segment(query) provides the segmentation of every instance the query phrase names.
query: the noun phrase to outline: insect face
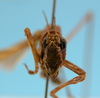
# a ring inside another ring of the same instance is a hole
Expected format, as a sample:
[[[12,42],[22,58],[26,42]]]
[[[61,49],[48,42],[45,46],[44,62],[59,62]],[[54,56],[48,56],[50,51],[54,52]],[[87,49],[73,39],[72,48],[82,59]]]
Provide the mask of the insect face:
[[[52,77],[52,76],[55,77],[57,76],[59,67],[61,66],[61,64],[65,58],[66,52],[66,42],[64,38],[62,38],[61,34],[55,30],[50,30],[50,31],[46,33],[44,39],[43,37],[42,50],[42,57],[43,65],[45,68],[48,74]]]

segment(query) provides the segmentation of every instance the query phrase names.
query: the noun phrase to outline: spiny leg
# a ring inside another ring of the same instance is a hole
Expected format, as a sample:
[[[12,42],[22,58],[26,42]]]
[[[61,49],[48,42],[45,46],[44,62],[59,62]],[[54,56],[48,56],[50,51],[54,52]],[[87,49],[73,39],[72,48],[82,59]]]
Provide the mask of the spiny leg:
[[[39,56],[35,46],[33,38],[29,28],[26,28],[24,31],[27,38],[29,44],[31,48],[33,56],[34,56],[35,64],[35,71],[28,70],[28,68],[26,64],[24,64],[30,75],[31,74],[36,74],[38,71],[39,67],[38,66]]]
[[[55,98],[59,98],[54,94],[64,87],[71,84],[75,84],[84,80],[85,78],[86,72],[82,70],[82,69],[70,62],[66,60],[64,61],[63,61],[62,65],[63,65],[74,72],[80,76],[78,76],[66,82],[58,87],[51,91],[50,95]]]

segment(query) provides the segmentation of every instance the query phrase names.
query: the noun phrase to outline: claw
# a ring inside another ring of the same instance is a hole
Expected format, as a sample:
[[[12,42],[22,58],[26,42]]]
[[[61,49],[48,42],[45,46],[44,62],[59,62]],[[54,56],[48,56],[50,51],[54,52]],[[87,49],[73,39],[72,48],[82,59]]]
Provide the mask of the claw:
[[[27,66],[24,62],[25,67],[27,70],[28,71],[29,71]]]

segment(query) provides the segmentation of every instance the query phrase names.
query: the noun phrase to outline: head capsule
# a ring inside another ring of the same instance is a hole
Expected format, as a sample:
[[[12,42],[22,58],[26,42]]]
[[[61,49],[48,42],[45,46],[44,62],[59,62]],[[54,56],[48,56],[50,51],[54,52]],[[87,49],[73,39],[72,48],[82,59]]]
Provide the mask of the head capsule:
[[[55,23],[55,19],[54,22],[54,26],[51,30],[51,27],[50,29],[47,21],[47,18],[46,20],[47,24],[47,32],[44,33],[46,34],[44,34],[40,43],[42,44],[40,44],[41,46],[41,55],[42,67],[43,65],[46,70],[46,73],[49,74],[49,75],[55,77],[53,76],[57,76],[59,67],[60,67],[65,58],[66,54],[66,41],[62,36],[60,32],[57,28]],[[45,17],[46,18],[46,15]]]
[[[65,58],[66,54],[66,41],[61,35],[58,31],[52,30],[50,30],[48,34],[48,31],[43,38],[43,40],[41,44],[42,46],[41,45],[42,49],[41,54],[41,58],[43,62],[43,65],[46,69],[49,75],[53,76],[54,74],[58,72],[58,70],[61,65],[61,64]]]

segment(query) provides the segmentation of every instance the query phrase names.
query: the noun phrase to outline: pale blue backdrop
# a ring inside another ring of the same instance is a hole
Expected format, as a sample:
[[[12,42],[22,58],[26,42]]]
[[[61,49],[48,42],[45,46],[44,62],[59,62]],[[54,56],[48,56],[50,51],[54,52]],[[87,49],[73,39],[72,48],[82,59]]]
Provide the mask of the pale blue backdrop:
[[[42,10],[44,10],[46,14],[49,23],[51,23],[52,5],[53,0],[0,0],[0,49],[2,49],[10,46],[21,40],[26,38],[24,35],[24,28],[29,27],[32,32],[36,31],[37,29],[41,29],[40,30],[44,28],[46,24],[46,22],[42,13]],[[89,69],[92,69],[91,76],[92,80],[90,81],[91,85],[90,94],[87,95],[90,97],[100,97],[100,75],[99,77],[100,71],[100,41],[100,11],[100,1],[98,0],[57,0],[56,11],[55,15],[56,17],[56,23],[60,25],[61,26],[62,34],[65,37],[74,27],[83,16],[89,11],[93,12],[95,20],[94,25],[94,30],[93,55],[92,64]],[[8,97],[10,96],[14,96],[11,98],[18,97],[22,97],[26,96],[27,98],[33,96],[31,97],[37,98],[35,97],[40,96],[42,98],[44,98],[45,86],[45,79],[41,78],[39,74],[32,76],[28,74],[23,64],[23,63],[27,63],[29,69],[33,69],[34,71],[34,62],[31,51],[30,49],[28,53],[24,58],[24,59],[19,62],[16,67],[12,72],[8,72],[1,70],[0,71],[0,98],[4,96]],[[80,67],[84,69],[83,65],[82,67],[83,61],[84,40],[84,34],[86,30],[86,26],[84,26],[76,36],[68,43],[67,48],[67,59]],[[82,83],[78,83],[78,84],[70,86],[73,96],[77,97],[81,96],[81,89]],[[66,69],[66,73],[67,77],[68,80],[76,76],[74,73]],[[65,89],[63,89],[57,93],[57,95],[65,97],[66,95]],[[49,89],[48,96],[50,95],[50,91],[56,86],[50,82],[49,85]]]

